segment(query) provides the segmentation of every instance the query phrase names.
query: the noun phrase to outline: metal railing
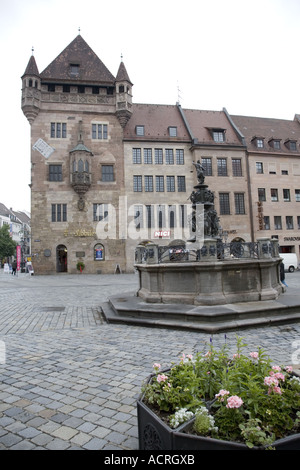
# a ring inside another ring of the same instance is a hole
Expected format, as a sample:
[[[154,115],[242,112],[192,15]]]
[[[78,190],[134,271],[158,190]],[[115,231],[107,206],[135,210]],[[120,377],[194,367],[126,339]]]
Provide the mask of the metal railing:
[[[135,257],[136,264],[144,263],[149,264],[154,263],[191,262],[211,260],[212,258],[216,260],[243,259],[249,259],[272,258],[278,256],[278,243],[268,240],[260,242],[243,242],[235,241],[224,244],[221,240],[217,240],[215,244],[209,245],[204,244],[201,248],[190,248],[191,245],[187,248],[185,244],[179,245],[170,245],[162,246],[151,244],[144,246],[140,245],[136,248]]]

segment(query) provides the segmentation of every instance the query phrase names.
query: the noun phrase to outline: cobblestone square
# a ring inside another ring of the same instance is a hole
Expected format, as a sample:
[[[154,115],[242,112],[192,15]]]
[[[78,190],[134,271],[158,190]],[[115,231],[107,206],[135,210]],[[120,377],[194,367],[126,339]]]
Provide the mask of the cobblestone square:
[[[82,275],[30,276],[23,274],[13,276],[0,272],[0,343],[5,346],[5,357],[0,364],[0,449],[57,450],[87,449],[106,450],[138,450],[136,403],[143,380],[152,372],[152,364],[157,361],[166,366],[179,358],[182,352],[191,353],[204,349],[212,337],[204,333],[113,324],[107,324],[101,312],[101,304],[116,292],[134,292],[138,286],[138,279],[136,274],[106,275]],[[274,361],[281,364],[292,364],[299,369],[300,355],[300,324],[294,324],[246,330],[214,335],[212,339],[216,347],[226,342],[234,351],[236,342],[236,334],[243,337],[250,351],[259,346],[264,348]],[[286,295],[298,295],[300,272],[285,275],[288,286]]]

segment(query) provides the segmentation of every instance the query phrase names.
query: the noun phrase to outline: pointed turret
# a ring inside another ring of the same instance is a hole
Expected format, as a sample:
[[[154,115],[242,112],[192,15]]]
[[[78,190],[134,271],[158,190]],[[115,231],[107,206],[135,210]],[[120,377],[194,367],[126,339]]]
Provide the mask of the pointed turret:
[[[24,73],[21,78],[22,80],[22,102],[21,104],[24,115],[26,116],[30,124],[31,124],[39,113],[41,96],[41,83],[40,76],[36,62],[33,53],[29,60],[28,64]]]
[[[133,85],[130,79],[125,66],[122,59],[119,67],[116,79],[116,113],[120,123],[123,128],[125,127],[132,114],[132,87]]]

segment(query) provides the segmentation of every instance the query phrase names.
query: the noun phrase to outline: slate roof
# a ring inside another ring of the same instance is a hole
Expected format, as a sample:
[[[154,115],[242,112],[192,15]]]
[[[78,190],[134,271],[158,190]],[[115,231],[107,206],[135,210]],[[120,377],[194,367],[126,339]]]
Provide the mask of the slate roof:
[[[41,72],[40,76],[42,80],[51,82],[86,83],[102,84],[110,86],[113,86],[115,82],[115,78],[82,37],[80,34]],[[71,64],[79,65],[79,72],[77,76],[71,74],[70,67]]]
[[[240,131],[244,136],[246,140],[248,150],[251,151],[266,153],[286,153],[291,154],[291,151],[286,147],[285,142],[289,140],[296,141],[297,143],[297,151],[293,151],[293,153],[299,154],[300,132],[300,125],[296,115],[294,120],[287,120],[267,118],[240,116],[231,115],[231,118]],[[264,139],[264,148],[257,148],[254,138],[259,137]],[[270,143],[274,140],[280,140],[280,150],[275,150]]]

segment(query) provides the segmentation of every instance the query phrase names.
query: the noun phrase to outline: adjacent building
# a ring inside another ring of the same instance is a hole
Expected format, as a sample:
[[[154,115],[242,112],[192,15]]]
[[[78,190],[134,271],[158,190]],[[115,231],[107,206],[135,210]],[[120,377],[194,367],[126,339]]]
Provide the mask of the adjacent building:
[[[296,253],[299,261],[300,249],[300,154],[299,150],[300,134],[300,125],[299,116],[295,115],[294,120],[286,120],[239,116],[232,116],[232,119],[245,138],[247,146],[247,155],[249,170],[250,192],[249,190],[250,202],[251,238],[261,237],[278,238],[281,253]]]
[[[22,268],[24,267],[26,260],[30,257],[31,251],[31,227],[30,214],[24,211],[16,211],[11,208],[7,208],[3,203],[0,203],[0,228],[4,225],[8,225],[11,238],[16,242],[16,244],[21,246],[22,262],[23,263]]]
[[[35,273],[78,272],[79,267],[88,273],[132,272],[134,265],[134,252],[138,243],[157,242],[161,244],[180,242],[187,239],[190,233],[189,213],[191,192],[197,182],[194,164],[199,161],[205,172],[205,182],[214,193],[214,203],[219,216],[224,241],[236,240],[253,241],[259,236],[269,236],[278,234],[266,228],[267,217],[273,220],[272,203],[269,209],[258,190],[264,188],[267,197],[269,189],[289,190],[295,206],[290,205],[291,210],[296,210],[297,162],[299,146],[299,121],[292,121],[287,129],[277,127],[274,133],[263,132],[258,119],[230,116],[227,111],[208,111],[183,109],[180,104],[170,105],[137,104],[132,101],[133,85],[122,60],[115,77],[106,67],[79,34],[44,71],[39,72],[34,56],[31,56],[22,79],[22,109],[31,125],[31,201],[32,251]],[[293,188],[279,185],[270,187],[257,177],[256,165],[261,159],[266,169],[279,155],[277,178],[294,174]],[[268,153],[256,148],[254,137],[263,139],[268,145]],[[271,136],[283,143],[283,153],[271,146]],[[288,139],[296,145],[296,150],[287,151]],[[244,118],[253,124],[245,130]],[[298,246],[290,244],[288,249],[299,250]],[[298,220],[293,211],[294,224]],[[282,231],[283,239],[289,235]]]

